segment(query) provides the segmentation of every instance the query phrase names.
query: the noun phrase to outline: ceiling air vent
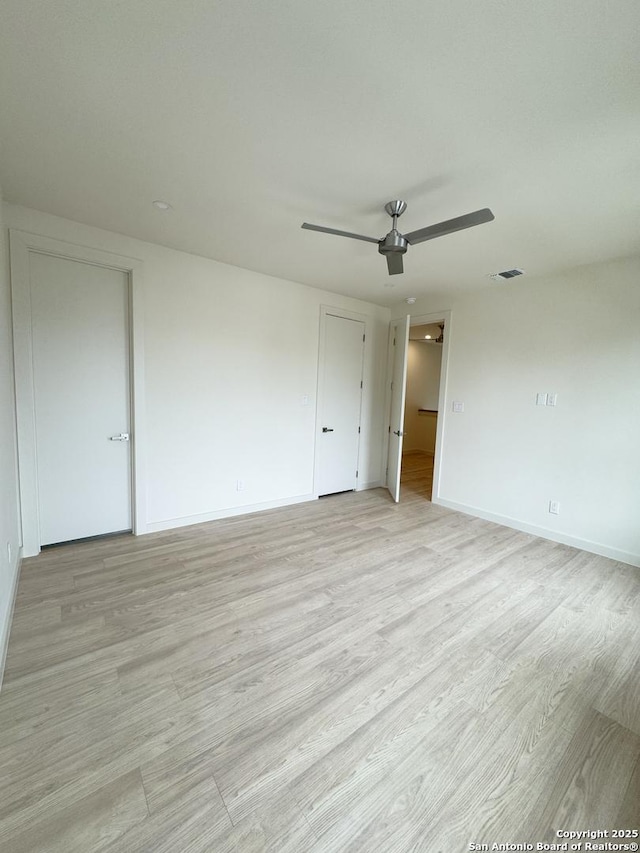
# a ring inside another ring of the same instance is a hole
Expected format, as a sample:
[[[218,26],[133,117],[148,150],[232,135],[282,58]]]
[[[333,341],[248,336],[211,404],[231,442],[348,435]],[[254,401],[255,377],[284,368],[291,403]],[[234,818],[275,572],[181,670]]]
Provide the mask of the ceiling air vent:
[[[512,269],[489,275],[491,276],[489,277],[495,281],[502,280],[507,280],[524,274],[524,270],[517,268]]]

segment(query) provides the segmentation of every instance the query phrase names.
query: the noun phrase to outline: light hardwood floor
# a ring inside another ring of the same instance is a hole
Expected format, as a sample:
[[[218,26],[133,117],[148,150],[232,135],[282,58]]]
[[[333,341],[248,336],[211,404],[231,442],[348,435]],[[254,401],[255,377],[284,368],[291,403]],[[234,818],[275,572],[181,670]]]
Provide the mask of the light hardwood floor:
[[[0,709],[0,849],[9,853],[257,852],[328,853],[347,851],[459,853],[474,843],[553,841],[555,830],[637,828],[640,811],[640,577],[637,569],[438,507],[424,499],[425,489],[408,466],[402,504],[394,505],[383,490],[338,495],[311,503],[139,538],[126,536],[50,550],[23,564]]]
[[[403,455],[401,473],[401,500],[431,500],[433,483],[434,461],[433,455],[420,451],[410,451]]]

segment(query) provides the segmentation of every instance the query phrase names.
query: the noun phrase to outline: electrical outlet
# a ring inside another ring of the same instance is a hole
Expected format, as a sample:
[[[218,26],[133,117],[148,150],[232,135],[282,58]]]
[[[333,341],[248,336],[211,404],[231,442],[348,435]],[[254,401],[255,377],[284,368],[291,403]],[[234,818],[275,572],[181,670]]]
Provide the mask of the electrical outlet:
[[[245,487],[245,482],[242,480],[237,480],[237,491],[243,491]]]
[[[549,513],[552,514],[559,515],[560,511],[560,503],[557,501],[553,501],[553,500],[549,502]]]

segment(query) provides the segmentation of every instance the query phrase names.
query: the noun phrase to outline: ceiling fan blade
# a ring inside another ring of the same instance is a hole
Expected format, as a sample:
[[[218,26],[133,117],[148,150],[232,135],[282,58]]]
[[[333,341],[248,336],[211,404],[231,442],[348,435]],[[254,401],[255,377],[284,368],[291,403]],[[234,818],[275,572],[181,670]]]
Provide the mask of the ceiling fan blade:
[[[490,209],[486,208],[449,220],[438,223],[403,235],[410,245],[418,243],[481,224],[492,221],[495,217]]]
[[[389,275],[399,274],[403,273],[403,263],[402,254],[390,252],[386,256]]]
[[[316,225],[311,224],[304,222],[301,227],[305,229],[341,236],[360,240],[377,244],[380,242],[378,239],[353,233]]]

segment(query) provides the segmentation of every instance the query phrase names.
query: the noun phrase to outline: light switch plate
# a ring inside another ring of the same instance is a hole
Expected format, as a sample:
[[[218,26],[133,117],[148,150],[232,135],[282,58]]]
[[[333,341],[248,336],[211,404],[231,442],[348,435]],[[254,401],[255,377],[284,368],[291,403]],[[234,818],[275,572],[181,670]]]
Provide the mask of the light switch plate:
[[[538,393],[536,396],[536,405],[539,406],[543,406],[547,405],[547,394],[543,393]]]
[[[452,406],[452,411],[456,413],[460,413],[464,412],[464,403],[460,401],[453,401]]]
[[[557,394],[553,393],[552,393],[545,395],[547,396],[546,405],[548,406],[555,407],[557,404]]]

